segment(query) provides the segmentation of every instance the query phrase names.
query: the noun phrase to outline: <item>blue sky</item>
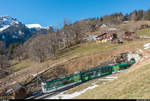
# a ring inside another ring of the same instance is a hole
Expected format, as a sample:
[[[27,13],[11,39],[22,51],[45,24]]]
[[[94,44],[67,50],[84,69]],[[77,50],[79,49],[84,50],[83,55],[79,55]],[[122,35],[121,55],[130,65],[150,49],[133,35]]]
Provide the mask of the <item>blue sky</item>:
[[[20,21],[26,24],[37,23],[43,25],[41,26],[46,26],[51,25],[58,26],[62,24],[64,19],[65,18],[72,22],[76,21],[80,19],[92,18],[93,17],[98,17],[102,16],[106,14],[109,14],[117,12],[123,12],[124,14],[128,12],[130,12],[136,9],[138,10],[141,9],[146,10],[150,8],[150,0],[0,0],[0,16],[7,15],[14,17],[15,17]]]

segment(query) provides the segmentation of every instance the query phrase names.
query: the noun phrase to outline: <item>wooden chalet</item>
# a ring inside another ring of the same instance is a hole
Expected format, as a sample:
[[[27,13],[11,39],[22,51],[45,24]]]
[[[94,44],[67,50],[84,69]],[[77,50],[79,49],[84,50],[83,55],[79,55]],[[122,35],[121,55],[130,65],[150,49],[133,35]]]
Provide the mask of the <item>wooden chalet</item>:
[[[122,39],[129,41],[130,41],[136,38],[136,33],[134,32],[130,32],[128,31],[124,33],[124,38]]]
[[[99,35],[95,38],[98,38],[96,39],[103,43],[105,42],[112,41],[117,39],[117,34],[113,33],[104,33],[100,35]]]
[[[150,28],[150,26],[148,24],[144,24],[140,26],[139,30],[146,29],[146,28]]]
[[[22,84],[17,83],[13,85],[12,84],[10,91],[11,91],[14,98],[15,99],[24,99],[27,93],[26,90],[26,88],[21,85]]]

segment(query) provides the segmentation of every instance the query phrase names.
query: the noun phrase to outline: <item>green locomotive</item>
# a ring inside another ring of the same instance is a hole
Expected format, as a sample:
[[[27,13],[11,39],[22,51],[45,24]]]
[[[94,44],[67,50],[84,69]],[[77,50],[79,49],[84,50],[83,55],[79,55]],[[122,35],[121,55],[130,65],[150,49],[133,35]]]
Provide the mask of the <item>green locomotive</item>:
[[[133,64],[135,63],[135,61],[131,61],[131,62],[122,63],[122,64],[111,65],[99,67],[96,67],[85,71],[81,71],[81,72],[70,75],[64,77],[49,81],[43,82],[42,82],[41,86],[42,84],[42,89],[43,93],[48,93],[56,90],[62,88],[66,87],[66,86],[74,84],[78,82],[84,82],[97,78],[104,76],[109,75],[113,73],[115,73],[122,70],[127,69]]]

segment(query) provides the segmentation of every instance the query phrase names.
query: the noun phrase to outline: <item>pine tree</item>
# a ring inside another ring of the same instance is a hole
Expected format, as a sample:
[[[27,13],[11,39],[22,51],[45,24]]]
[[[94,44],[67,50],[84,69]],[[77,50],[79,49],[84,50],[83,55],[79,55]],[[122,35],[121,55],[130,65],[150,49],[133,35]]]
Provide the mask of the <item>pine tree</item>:
[[[145,12],[144,16],[144,20],[150,20],[150,8],[149,10]]]
[[[143,20],[144,12],[143,10],[139,10],[138,12],[137,10],[137,20]]]
[[[137,21],[137,11],[135,9],[131,14],[130,12],[129,20],[133,21]]]
[[[124,17],[124,21],[128,21],[129,19],[129,14],[127,12]]]

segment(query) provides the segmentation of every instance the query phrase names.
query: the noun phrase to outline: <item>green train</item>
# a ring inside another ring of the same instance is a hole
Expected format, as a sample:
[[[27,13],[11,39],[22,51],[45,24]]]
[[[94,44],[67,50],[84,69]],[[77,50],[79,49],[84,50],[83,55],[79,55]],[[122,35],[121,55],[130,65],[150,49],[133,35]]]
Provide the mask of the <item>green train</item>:
[[[112,74],[113,73],[119,72],[119,71],[127,69],[132,65],[137,62],[134,61],[132,61],[128,62],[114,65],[101,66],[93,68],[88,70],[82,71],[81,72],[70,75],[60,78],[59,78],[52,80],[44,82],[41,83],[42,88],[42,92],[45,93],[49,93],[58,89],[63,88],[69,85],[72,85],[79,82],[84,82],[97,78]]]

